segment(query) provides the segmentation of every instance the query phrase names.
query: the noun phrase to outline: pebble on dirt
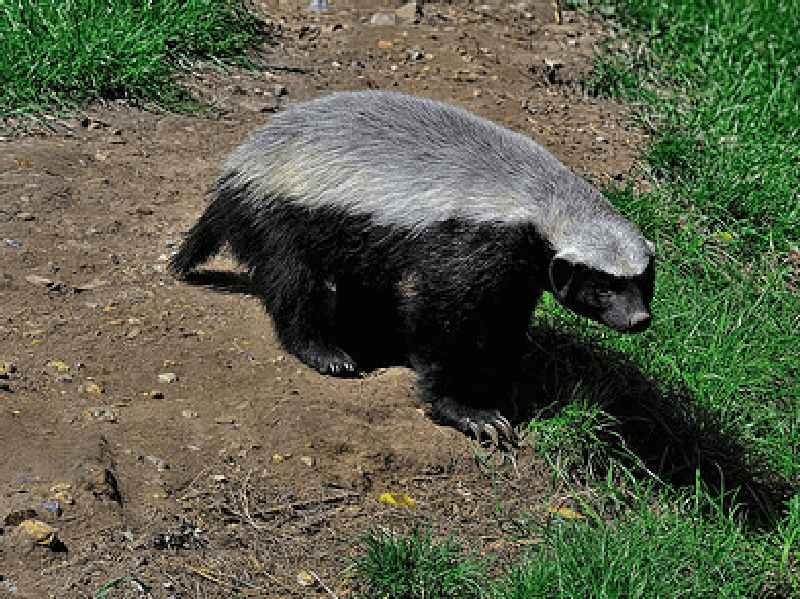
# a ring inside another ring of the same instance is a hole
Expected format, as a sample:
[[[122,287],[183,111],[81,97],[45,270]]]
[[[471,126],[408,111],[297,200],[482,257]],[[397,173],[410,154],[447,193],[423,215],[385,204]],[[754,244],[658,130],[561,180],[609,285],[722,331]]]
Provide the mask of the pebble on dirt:
[[[166,373],[162,373],[158,375],[158,382],[165,384],[172,383],[178,381],[178,376],[174,373],[168,372]]]

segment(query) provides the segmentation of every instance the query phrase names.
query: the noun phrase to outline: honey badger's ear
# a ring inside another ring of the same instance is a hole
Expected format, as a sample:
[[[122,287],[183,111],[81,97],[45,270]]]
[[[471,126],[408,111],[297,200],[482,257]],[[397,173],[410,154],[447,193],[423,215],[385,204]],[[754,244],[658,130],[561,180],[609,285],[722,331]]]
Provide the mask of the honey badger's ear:
[[[569,248],[557,253],[552,259],[549,266],[549,276],[551,288],[551,292],[561,301],[566,297],[573,279],[575,272],[575,266],[579,261],[577,253],[573,249]]]

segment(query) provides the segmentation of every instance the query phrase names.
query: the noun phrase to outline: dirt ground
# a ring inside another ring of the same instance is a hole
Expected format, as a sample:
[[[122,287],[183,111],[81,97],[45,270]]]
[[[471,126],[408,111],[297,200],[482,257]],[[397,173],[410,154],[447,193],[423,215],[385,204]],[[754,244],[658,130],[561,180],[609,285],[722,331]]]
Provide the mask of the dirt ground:
[[[433,422],[414,392],[412,371],[389,364],[354,381],[323,377],[285,353],[276,341],[268,315],[247,291],[247,280],[224,255],[207,266],[218,273],[212,286],[175,281],[165,270],[166,261],[206,206],[208,191],[224,158],[283,107],[338,90],[369,89],[395,90],[450,102],[536,139],[574,171],[599,186],[632,179],[646,136],[632,125],[625,107],[587,96],[578,85],[599,42],[614,33],[607,24],[580,11],[556,13],[547,0],[540,5],[489,7],[425,4],[420,11],[387,8],[345,9],[314,16],[299,7],[254,6],[270,22],[277,45],[266,45],[259,60],[266,73],[201,69],[186,82],[187,87],[225,111],[218,119],[146,112],[121,103],[87,109],[82,120],[45,119],[49,127],[16,134],[8,121],[2,137],[0,215],[0,353],[4,367],[0,387],[0,597],[90,597],[116,577],[129,576],[113,596],[210,597],[247,596],[330,596],[348,596],[342,558],[364,548],[356,539],[372,525],[405,527],[414,515],[431,519],[436,533],[458,532],[492,550],[513,552],[491,499],[508,515],[566,505],[551,483],[551,473],[524,443],[518,455],[519,474],[509,461],[495,463],[495,478],[478,461],[470,439]],[[417,503],[414,511],[377,500],[384,493],[406,493]],[[554,398],[531,396],[532,409]]]

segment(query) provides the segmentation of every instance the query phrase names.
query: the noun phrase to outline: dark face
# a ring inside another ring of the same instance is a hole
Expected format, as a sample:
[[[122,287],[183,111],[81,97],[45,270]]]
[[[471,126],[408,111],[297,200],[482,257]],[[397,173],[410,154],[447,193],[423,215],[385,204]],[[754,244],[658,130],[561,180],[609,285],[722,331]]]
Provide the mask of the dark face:
[[[617,277],[592,269],[583,265],[574,265],[565,260],[554,259],[550,267],[551,291],[558,301],[572,311],[601,323],[616,331],[628,333],[637,333],[647,329],[651,321],[650,304],[653,294],[654,274],[652,261],[643,274],[634,278]]]

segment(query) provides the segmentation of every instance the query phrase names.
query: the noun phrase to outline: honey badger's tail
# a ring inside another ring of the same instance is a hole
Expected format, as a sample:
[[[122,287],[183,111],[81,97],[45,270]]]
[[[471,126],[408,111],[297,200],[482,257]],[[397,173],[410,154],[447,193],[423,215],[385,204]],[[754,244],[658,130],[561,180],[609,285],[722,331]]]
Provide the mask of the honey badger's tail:
[[[227,240],[230,216],[227,203],[217,196],[203,215],[189,233],[179,251],[171,258],[169,268],[175,275],[184,275],[219,251]]]

